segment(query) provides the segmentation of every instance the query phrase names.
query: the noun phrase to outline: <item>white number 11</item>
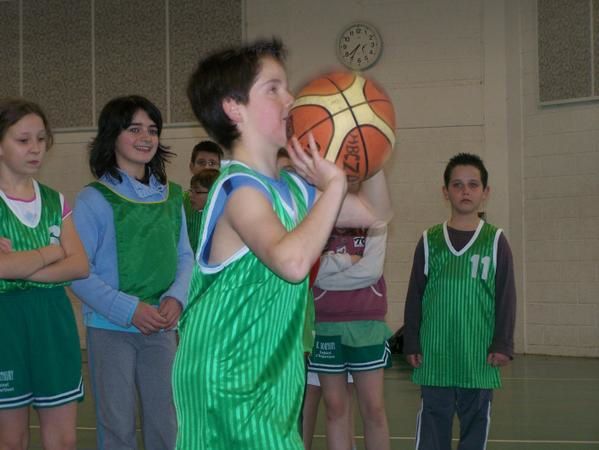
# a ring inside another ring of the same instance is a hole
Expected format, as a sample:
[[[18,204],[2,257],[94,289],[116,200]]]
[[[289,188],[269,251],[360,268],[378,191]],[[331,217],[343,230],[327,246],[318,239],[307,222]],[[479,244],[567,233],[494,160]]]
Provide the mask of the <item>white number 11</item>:
[[[491,259],[489,256],[485,256],[481,260],[480,255],[476,254],[471,257],[471,261],[472,265],[471,274],[472,278],[477,278],[478,272],[479,260],[483,267],[481,277],[483,280],[487,280],[489,272]]]

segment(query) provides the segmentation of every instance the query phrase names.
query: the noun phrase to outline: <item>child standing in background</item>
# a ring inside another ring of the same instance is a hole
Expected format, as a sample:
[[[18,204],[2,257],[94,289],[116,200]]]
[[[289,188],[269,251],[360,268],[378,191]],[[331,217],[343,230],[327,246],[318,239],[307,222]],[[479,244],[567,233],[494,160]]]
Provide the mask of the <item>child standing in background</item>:
[[[204,140],[195,145],[192,151],[190,164],[189,167],[193,177],[197,175],[204,170],[219,170],[221,166],[223,151],[216,143],[208,140]],[[184,207],[188,233],[192,249],[194,253],[197,249],[201,219],[202,215],[199,209],[193,206],[191,200],[192,190],[183,193],[183,205]]]
[[[479,218],[480,209],[489,194],[488,173],[481,159],[476,155],[461,153],[451,159],[445,168],[443,192],[451,207],[450,219],[425,231],[416,248],[405,308],[404,350],[408,363],[414,367],[413,381],[421,386],[422,405],[417,419],[416,450],[451,450],[453,416],[457,412],[460,422],[460,450],[482,450],[486,448],[491,412],[492,390],[501,386],[499,368],[508,364],[513,356],[513,339],[516,305],[516,298],[511,249],[502,231]]]
[[[207,200],[210,189],[218,177],[220,173],[218,169],[204,169],[192,177],[190,181],[190,188],[188,192],[189,211],[187,205],[185,208],[189,237],[192,250],[195,255],[197,249],[201,222],[203,210]]]
[[[108,450],[137,449],[135,427],[138,391],[141,408],[142,431],[146,450],[174,449],[177,429],[171,386],[171,370],[176,347],[175,327],[187,300],[187,291],[193,262],[182,205],[182,192],[178,185],[166,181],[165,163],[171,154],[160,141],[162,118],[158,107],[142,96],[127,96],[113,99],[105,105],[100,115],[97,135],[90,146],[90,169],[99,180],[82,189],[77,198],[74,213],[75,222],[91,264],[91,276],[73,284],[73,290],[83,302],[84,321],[87,327],[87,342],[91,382],[96,404],[98,448]]]
[[[38,412],[43,446],[49,450],[74,450],[76,445],[76,402],[84,398],[79,343],[74,315],[63,286],[73,279],[87,276],[89,272],[87,259],[71,218],[71,212],[62,195],[34,179],[52,142],[52,135],[45,115],[38,105],[21,99],[0,99],[0,340],[2,347],[0,354],[0,448],[27,450],[29,437],[29,405],[33,406]]]
[[[365,447],[383,450],[390,446],[388,426],[384,403],[383,386],[384,369],[391,366],[391,356],[387,340],[392,334],[385,322],[387,307],[387,290],[383,274],[387,232],[385,226],[374,226],[369,229],[334,229],[321,258],[321,267],[313,289],[316,309],[316,342],[309,360],[309,371],[317,373],[327,413],[327,444],[330,449],[350,449],[352,436],[351,397],[348,393],[347,374],[351,373],[364,428]],[[331,270],[328,266],[335,264],[337,270]],[[333,253],[335,257],[325,256]]]

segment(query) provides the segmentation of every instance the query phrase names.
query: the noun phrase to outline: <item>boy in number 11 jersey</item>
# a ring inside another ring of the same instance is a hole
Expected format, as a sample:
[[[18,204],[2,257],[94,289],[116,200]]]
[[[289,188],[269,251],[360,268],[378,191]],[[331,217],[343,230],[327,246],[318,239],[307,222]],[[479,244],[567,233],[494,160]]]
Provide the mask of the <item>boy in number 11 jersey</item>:
[[[492,395],[492,389],[500,387],[499,367],[506,365],[512,359],[516,300],[511,249],[501,230],[480,219],[478,213],[489,192],[487,171],[481,159],[476,155],[461,153],[452,158],[445,169],[443,192],[451,207],[450,219],[425,231],[416,248],[405,310],[404,352],[408,361],[414,368],[413,381],[422,387],[422,404],[417,421],[416,449],[450,450],[453,414],[457,413],[460,420],[460,450],[481,450],[485,448],[488,435]]]

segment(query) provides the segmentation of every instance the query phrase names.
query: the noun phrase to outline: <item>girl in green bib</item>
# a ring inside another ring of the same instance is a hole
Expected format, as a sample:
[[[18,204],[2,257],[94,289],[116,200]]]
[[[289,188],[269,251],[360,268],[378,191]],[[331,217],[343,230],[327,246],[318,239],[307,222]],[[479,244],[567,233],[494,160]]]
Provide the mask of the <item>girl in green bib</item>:
[[[43,448],[55,450],[76,449],[76,402],[83,398],[79,341],[73,312],[63,286],[73,279],[88,276],[88,262],[71,218],[71,212],[60,193],[36,181],[33,177],[37,172],[53,139],[45,116],[38,105],[21,99],[0,99],[0,340],[2,347],[0,354],[0,448],[28,449],[29,405],[33,406],[38,412]]]
[[[171,369],[176,347],[175,327],[187,300],[187,292],[193,260],[186,229],[180,186],[167,182],[165,163],[171,154],[160,141],[162,119],[159,109],[143,96],[117,97],[107,103],[100,114],[97,136],[90,145],[90,168],[98,180],[83,189],[77,198],[73,216],[91,265],[91,276],[74,284],[72,289],[83,302],[84,321],[86,326],[90,375],[96,406],[98,449],[136,449],[136,422],[137,397],[141,406],[142,432],[146,450],[166,450],[174,448],[177,429],[171,389]]]

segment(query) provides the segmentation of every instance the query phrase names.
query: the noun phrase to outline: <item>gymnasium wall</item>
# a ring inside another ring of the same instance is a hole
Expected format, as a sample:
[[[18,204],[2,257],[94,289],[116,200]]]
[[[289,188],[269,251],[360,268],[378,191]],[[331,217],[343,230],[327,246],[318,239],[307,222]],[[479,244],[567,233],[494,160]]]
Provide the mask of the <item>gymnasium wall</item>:
[[[391,223],[385,272],[390,294],[388,321],[393,330],[402,325],[404,303],[414,247],[423,229],[448,217],[448,209],[441,195],[442,172],[447,160],[460,150],[481,154],[490,171],[491,198],[485,208],[489,221],[504,227],[513,249],[519,298],[516,344],[519,352],[599,357],[599,139],[599,109],[595,103],[540,108],[537,103],[536,40],[536,1],[466,0],[332,0],[325,2],[314,0],[243,0],[240,5],[241,37],[280,36],[289,47],[290,84],[294,89],[316,73],[339,67],[335,55],[335,39],[345,26],[355,20],[365,20],[377,26],[386,45],[378,65],[366,72],[384,86],[393,99],[398,113],[398,140],[394,156],[386,168],[396,215]],[[60,131],[41,175],[42,180],[64,191],[71,203],[80,187],[90,180],[85,150],[94,129]],[[191,147],[204,134],[201,128],[184,123],[166,127],[162,137],[178,155],[169,169],[170,177],[185,185],[188,178],[187,164]],[[172,118],[185,117],[185,105],[165,107]],[[179,90],[184,78],[170,78],[169,91]],[[15,38],[4,27],[0,27],[0,37]],[[199,42],[210,38],[201,34],[189,37]],[[13,59],[14,48],[5,45],[5,52]],[[4,23],[2,9],[6,3],[0,1],[0,20]],[[178,2],[164,1],[167,8]],[[5,75],[14,83],[14,73]]]
[[[246,10],[248,37],[279,34],[290,47],[289,69],[291,85],[298,86],[316,72],[337,67],[334,40],[346,24],[359,19],[377,25],[386,44],[380,62],[366,73],[381,82],[392,97],[398,111],[397,145],[395,154],[386,169],[394,202],[395,216],[391,224],[385,272],[390,294],[388,321],[394,330],[403,323],[403,311],[414,246],[424,228],[446,219],[449,211],[441,195],[441,175],[447,159],[461,150],[481,154],[490,171],[491,196],[485,208],[488,220],[504,228],[513,250],[519,300],[516,333],[517,352],[599,357],[599,117],[599,104],[589,102],[550,107],[538,106],[537,1],[457,0],[434,0],[306,1],[299,4],[293,1],[248,0]]]
[[[525,286],[521,296],[526,299],[526,351],[532,353],[599,357],[599,104],[595,102],[565,104],[551,107],[539,107],[537,103],[538,93],[537,36],[536,1],[527,1],[513,7],[519,13],[521,44],[518,55],[521,61],[522,161],[522,202],[524,246],[523,255]]]

